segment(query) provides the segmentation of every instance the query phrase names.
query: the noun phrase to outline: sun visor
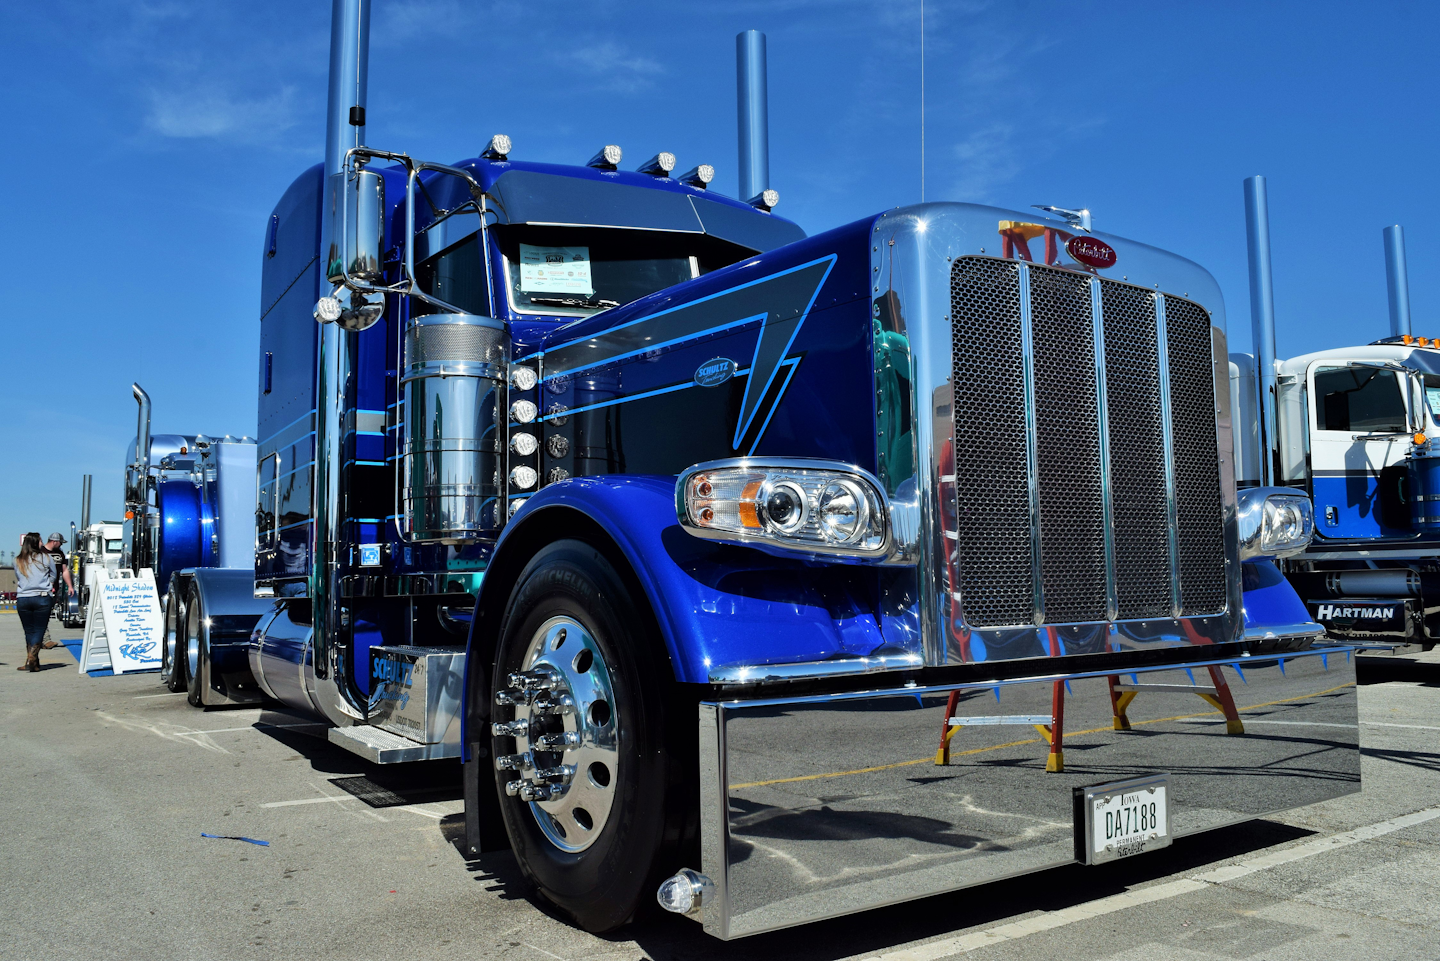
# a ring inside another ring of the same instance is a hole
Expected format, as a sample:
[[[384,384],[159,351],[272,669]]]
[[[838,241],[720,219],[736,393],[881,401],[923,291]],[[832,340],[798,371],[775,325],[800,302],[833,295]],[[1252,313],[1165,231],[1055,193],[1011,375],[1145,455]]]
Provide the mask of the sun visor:
[[[805,232],[796,224],[753,209],[745,209],[693,196],[690,199],[706,233],[726,241],[760,252],[764,252],[806,238]]]
[[[676,192],[513,169],[501,175],[489,189],[493,205],[502,223],[576,225],[699,233],[705,229],[686,195]]]

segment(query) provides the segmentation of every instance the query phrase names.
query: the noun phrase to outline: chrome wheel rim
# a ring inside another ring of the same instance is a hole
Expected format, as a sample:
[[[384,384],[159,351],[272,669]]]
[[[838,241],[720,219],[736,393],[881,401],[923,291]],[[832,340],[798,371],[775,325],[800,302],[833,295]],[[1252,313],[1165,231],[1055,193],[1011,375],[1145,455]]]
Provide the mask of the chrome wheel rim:
[[[187,626],[186,635],[186,661],[190,678],[197,678],[199,665],[199,634],[200,626],[199,619],[192,610],[191,612],[187,612],[186,622]]]
[[[166,603],[165,620],[165,628],[163,636],[162,655],[162,678],[168,680],[174,675],[177,658],[176,650],[178,642],[179,606],[178,601],[173,597]]]
[[[527,802],[540,830],[554,846],[570,854],[588,849],[601,834],[611,814],[620,768],[615,702],[609,668],[594,637],[575,619],[563,615],[549,619],[537,630],[521,662],[524,673],[552,677],[551,700],[567,705],[558,712],[540,714],[529,700],[514,704],[515,718],[525,730],[515,735],[518,751],[528,756],[534,770],[564,770],[563,793],[548,800]],[[575,734],[575,738],[561,749],[544,750],[535,745],[540,736]]]

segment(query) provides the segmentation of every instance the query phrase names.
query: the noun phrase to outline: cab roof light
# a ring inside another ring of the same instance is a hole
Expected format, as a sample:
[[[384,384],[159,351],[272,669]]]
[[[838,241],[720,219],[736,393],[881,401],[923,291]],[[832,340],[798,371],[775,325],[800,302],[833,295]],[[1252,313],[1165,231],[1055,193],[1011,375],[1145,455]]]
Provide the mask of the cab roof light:
[[[749,204],[767,212],[773,209],[779,202],[779,192],[773,189],[766,189],[756,196],[748,200]]]
[[[481,158],[498,161],[507,161],[513,145],[510,137],[504,134],[497,134],[492,137],[481,155]]]
[[[603,147],[585,164],[592,168],[615,171],[623,156],[621,148],[617,145],[611,144]]]
[[[1429,347],[1431,343],[1430,339],[1425,337],[1417,337],[1416,343],[1420,348]]]
[[[1411,335],[1407,334],[1401,337],[1402,343],[1408,345],[1414,342],[1415,338]]]
[[[676,156],[672,153],[662,151],[637,168],[638,172],[646,173],[659,177],[667,177],[676,165]]]
[[[707,164],[700,164],[676,178],[685,184],[702,189],[706,189],[709,183],[713,180],[715,173],[714,166]]]

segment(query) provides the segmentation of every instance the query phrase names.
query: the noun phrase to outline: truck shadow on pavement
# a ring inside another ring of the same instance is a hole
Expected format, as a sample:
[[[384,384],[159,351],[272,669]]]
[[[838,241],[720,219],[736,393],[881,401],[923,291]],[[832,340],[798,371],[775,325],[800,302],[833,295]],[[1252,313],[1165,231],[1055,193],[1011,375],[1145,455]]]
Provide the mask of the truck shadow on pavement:
[[[974,926],[988,926],[1033,911],[1054,911],[1110,896],[1147,882],[1211,866],[1218,861],[1313,836],[1315,832],[1271,821],[1257,820],[1177,840],[1168,848],[1148,856],[1091,868],[1076,864],[898,905],[725,943],[705,935],[697,922],[663,912],[649,904],[632,924],[596,938],[616,944],[636,943],[654,961],[700,961],[783,957],[791,961],[830,961],[868,952],[882,953],[907,942],[950,934]],[[529,900],[539,912],[568,924],[553,907],[532,896],[510,851],[500,850],[467,860],[466,866],[479,883],[504,900]],[[463,858],[464,815],[451,815],[439,825],[446,838]]]
[[[1411,683],[1426,687],[1440,687],[1440,664],[1401,657],[1382,657],[1368,656],[1356,658],[1357,672],[1357,683],[1361,686],[1391,682]]]

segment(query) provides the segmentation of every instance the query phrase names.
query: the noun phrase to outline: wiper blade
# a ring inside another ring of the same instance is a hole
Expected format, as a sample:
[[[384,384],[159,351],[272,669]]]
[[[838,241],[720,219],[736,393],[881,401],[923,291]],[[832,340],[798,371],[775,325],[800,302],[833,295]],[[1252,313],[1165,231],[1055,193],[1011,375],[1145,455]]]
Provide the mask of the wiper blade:
[[[577,308],[600,309],[606,309],[621,306],[618,301],[603,299],[571,298],[529,297],[531,304]]]

